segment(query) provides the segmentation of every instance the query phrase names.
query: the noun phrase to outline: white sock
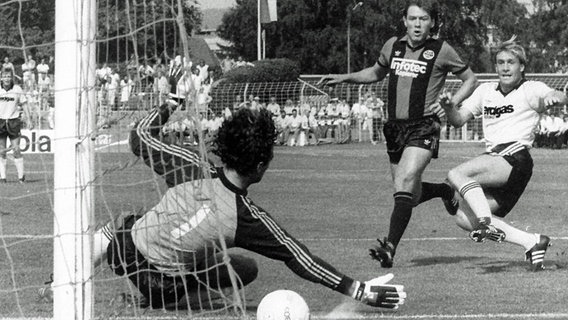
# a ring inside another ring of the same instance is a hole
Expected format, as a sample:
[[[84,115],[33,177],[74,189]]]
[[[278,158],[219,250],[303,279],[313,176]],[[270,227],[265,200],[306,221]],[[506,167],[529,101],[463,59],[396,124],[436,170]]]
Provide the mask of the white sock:
[[[506,235],[505,240],[503,241],[522,246],[526,250],[530,250],[540,239],[539,234],[530,233],[523,231],[512,226],[501,219],[497,217],[493,217],[492,224],[497,228],[503,231]]]
[[[492,214],[491,213],[490,207],[486,197],[479,183],[475,181],[470,181],[465,184],[459,188],[459,193],[468,204],[477,218],[486,218],[491,219]]]
[[[0,178],[2,179],[6,179],[6,167],[7,159],[5,158],[0,158]]]
[[[22,179],[24,176],[24,165],[23,158],[15,158],[14,161],[18,175],[18,179]]]
[[[93,236],[93,262],[95,267],[99,266],[105,259],[107,254],[107,248],[114,235],[114,221],[111,221],[101,228],[102,229],[97,230]]]

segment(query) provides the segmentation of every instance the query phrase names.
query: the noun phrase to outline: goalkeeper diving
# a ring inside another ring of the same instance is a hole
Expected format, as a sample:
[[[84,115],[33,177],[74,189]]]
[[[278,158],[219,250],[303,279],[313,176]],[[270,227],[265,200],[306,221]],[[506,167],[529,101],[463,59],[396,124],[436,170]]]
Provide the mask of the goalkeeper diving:
[[[131,215],[108,224],[95,234],[95,260],[102,261],[105,255],[111,268],[116,275],[126,275],[138,289],[149,307],[172,309],[190,307],[196,297],[207,297],[207,293],[233,288],[228,267],[220,250],[222,237],[228,248],[239,247],[285,263],[290,270],[306,280],[320,284],[370,306],[396,310],[406,300],[404,286],[387,284],[394,275],[389,274],[366,281],[358,281],[342,273],[325,261],[311,253],[306,246],[289,234],[263,209],[255,204],[247,195],[247,187],[261,181],[273,157],[273,147],[276,136],[275,126],[270,113],[266,110],[238,109],[230,119],[225,121],[213,141],[211,150],[223,163],[223,167],[215,167],[213,163],[202,161],[197,147],[170,144],[161,138],[161,129],[176,108],[176,104],[171,102],[154,109],[133,128],[129,141],[132,152],[165,179],[168,189],[158,204],[141,216]],[[236,274],[239,289],[254,281],[258,272],[257,262],[250,258],[229,251],[229,264]]]

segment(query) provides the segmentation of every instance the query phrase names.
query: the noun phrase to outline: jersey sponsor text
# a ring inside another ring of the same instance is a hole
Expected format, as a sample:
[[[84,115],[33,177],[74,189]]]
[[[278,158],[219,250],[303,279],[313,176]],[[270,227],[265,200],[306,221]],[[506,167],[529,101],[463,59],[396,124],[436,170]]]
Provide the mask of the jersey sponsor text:
[[[426,74],[427,70],[427,63],[420,61],[411,59],[397,58],[393,58],[391,64],[391,70],[394,70],[395,74],[398,76],[416,78],[421,74]]]
[[[484,106],[484,115],[488,116],[492,116],[496,118],[499,118],[502,114],[513,113],[514,109],[513,105],[504,105],[506,106],[496,107],[492,107]]]

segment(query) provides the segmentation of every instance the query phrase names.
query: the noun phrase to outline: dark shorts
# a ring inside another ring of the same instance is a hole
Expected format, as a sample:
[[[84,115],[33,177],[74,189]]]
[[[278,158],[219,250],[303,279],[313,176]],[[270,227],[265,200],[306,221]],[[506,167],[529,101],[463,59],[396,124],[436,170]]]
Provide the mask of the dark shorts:
[[[511,211],[523,193],[527,185],[531,178],[533,169],[533,160],[527,148],[519,148],[511,153],[506,151],[513,143],[508,143],[495,146],[488,154],[498,156],[502,156],[512,167],[511,173],[505,185],[497,188],[484,188],[484,192],[492,196],[499,205],[499,209],[493,213],[495,216],[504,217]]]
[[[137,249],[132,239],[131,232],[132,226],[141,216],[132,215],[125,218],[121,228],[115,232],[115,236],[108,246],[108,263],[114,273],[121,276],[127,275],[131,282],[135,285],[145,298],[148,305],[154,308],[177,308],[179,303],[183,304],[187,293],[194,292],[210,287],[214,290],[231,286],[231,282],[226,265],[222,264],[215,268],[206,265],[198,267],[200,271],[182,276],[170,276],[160,271],[145,258]],[[251,279],[241,279],[245,285],[249,283],[256,278],[257,269],[253,259],[230,253],[231,265],[238,270],[253,267]],[[216,261],[221,261],[219,254],[215,256]]]
[[[385,123],[383,130],[387,144],[387,151],[391,163],[396,164],[400,161],[404,149],[409,146],[421,148],[432,151],[432,158],[437,158],[438,154],[440,137],[440,123],[437,117],[433,116],[415,120],[390,120]]]
[[[17,138],[21,136],[21,121],[18,117],[14,119],[0,119],[0,137],[8,137],[11,139]]]
[[[172,277],[160,272],[157,268],[147,261],[145,257],[138,251],[131,237],[131,229],[134,224],[141,216],[128,216],[125,219],[122,227],[116,232],[114,237],[108,247],[108,263],[114,273],[121,276],[125,274],[144,296],[148,304],[155,308],[159,308],[174,304],[182,298],[188,290],[191,290],[199,285],[193,276],[183,277]]]

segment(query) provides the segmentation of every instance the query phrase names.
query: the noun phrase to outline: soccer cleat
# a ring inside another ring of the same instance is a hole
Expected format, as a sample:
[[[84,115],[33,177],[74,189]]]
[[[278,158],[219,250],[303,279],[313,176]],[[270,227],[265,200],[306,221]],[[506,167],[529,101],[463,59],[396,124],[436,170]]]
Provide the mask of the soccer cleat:
[[[455,191],[454,194],[452,198],[450,199],[442,199],[444,206],[447,212],[452,216],[456,215],[457,211],[459,207],[459,201],[457,197]]]
[[[478,242],[483,242],[487,239],[497,242],[501,242],[505,239],[506,235],[503,231],[497,228],[492,225],[483,224],[479,224],[477,229],[470,232],[469,236],[473,241]]]
[[[369,253],[372,258],[380,262],[382,268],[392,268],[395,251],[394,245],[388,241],[386,236],[383,241],[377,239],[379,246],[374,246],[373,248],[369,249]]]
[[[531,271],[535,271],[534,272],[545,269],[543,263],[545,255],[547,250],[550,245],[550,239],[548,236],[542,235],[537,234],[539,241],[529,250],[525,252],[526,261],[530,261],[531,265]]]
[[[24,184],[25,182],[25,176],[26,175],[22,176],[23,177],[18,180],[18,181],[20,184]]]

